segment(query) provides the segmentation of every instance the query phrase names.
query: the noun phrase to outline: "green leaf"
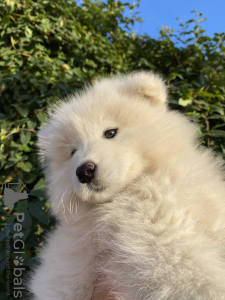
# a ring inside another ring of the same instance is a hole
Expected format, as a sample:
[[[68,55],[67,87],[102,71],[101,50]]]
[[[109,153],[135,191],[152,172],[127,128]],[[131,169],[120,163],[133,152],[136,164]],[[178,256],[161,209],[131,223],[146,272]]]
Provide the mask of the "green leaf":
[[[182,75],[178,73],[173,72],[169,74],[168,79],[168,83],[169,83],[173,80],[177,78],[181,79],[182,81],[183,77]]]
[[[32,219],[30,214],[27,210],[24,214],[23,228],[31,228],[32,226]]]
[[[32,168],[32,164],[29,162],[18,162],[17,165],[17,167],[21,169],[26,172],[30,172]]]
[[[26,152],[31,152],[32,150],[33,149],[26,145],[19,145],[18,148],[18,150]]]
[[[29,132],[21,132],[20,137],[21,141],[23,145],[27,145],[31,138],[31,132],[27,131]]]
[[[188,99],[184,100],[185,99],[180,98],[178,102],[178,104],[184,107],[185,107],[192,104],[192,99]]]
[[[44,123],[45,122],[47,118],[47,114],[45,112],[41,111],[42,112],[37,112],[36,117],[37,115],[38,120],[42,123]]]
[[[29,203],[29,210],[32,216],[34,216],[36,218],[42,223],[47,225],[49,223],[48,219],[48,215],[42,208],[42,206],[40,202],[34,201],[36,202],[33,202]]]
[[[32,30],[27,26],[25,28],[25,34],[27,38],[31,38],[33,34]]]
[[[34,130],[37,124],[38,123],[34,121],[30,119],[31,120],[29,120],[26,122],[29,129],[33,129]]]
[[[25,200],[21,200],[16,203],[15,208],[16,212],[25,212],[27,210],[28,206],[28,200],[24,199]]]
[[[221,130],[211,130],[211,131],[207,133],[208,136],[218,138],[225,138],[225,131]]]
[[[46,186],[43,178],[41,178],[34,187],[31,191],[30,194],[31,195],[42,199],[46,197]]]
[[[22,115],[25,119],[28,115],[29,111],[27,107],[24,107],[16,106],[16,110],[20,113],[21,117]]]
[[[224,116],[224,109],[221,107],[214,105],[210,105],[210,110],[213,112],[217,112],[221,115]]]

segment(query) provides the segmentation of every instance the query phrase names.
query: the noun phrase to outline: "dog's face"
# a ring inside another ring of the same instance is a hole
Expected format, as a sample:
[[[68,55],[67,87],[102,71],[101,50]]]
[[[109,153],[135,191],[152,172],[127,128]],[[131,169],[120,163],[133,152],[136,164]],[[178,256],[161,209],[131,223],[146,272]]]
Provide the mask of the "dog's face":
[[[69,157],[68,155],[69,168],[71,175],[71,179],[74,190],[77,196],[84,201],[88,201],[94,203],[98,203],[108,201],[110,197],[122,188],[139,174],[143,170],[141,155],[137,144],[131,144],[132,128],[127,128],[112,117],[106,115],[105,117],[101,117],[93,123],[94,120],[86,118],[79,120],[79,126],[74,125],[74,139],[71,135],[68,141],[69,146],[68,149]],[[96,115],[97,118],[97,110]]]
[[[114,194],[122,190],[149,167],[149,155],[153,155],[149,149],[149,135],[154,145],[157,139],[157,130],[156,126],[158,111],[166,111],[166,89],[161,79],[150,73],[134,73],[134,74],[118,78],[101,80],[92,87],[88,88],[81,94],[71,98],[55,110],[48,125],[39,133],[39,144],[43,155],[49,159],[50,172],[47,179],[50,185],[50,198],[55,207],[55,212],[61,206],[68,205],[73,206],[73,199],[78,198],[83,201],[95,204],[110,201]]]

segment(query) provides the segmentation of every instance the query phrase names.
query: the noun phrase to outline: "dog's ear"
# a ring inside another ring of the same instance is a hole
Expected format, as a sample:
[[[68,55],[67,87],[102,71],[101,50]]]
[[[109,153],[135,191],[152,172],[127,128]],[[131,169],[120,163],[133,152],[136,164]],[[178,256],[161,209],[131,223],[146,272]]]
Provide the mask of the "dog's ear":
[[[121,81],[121,86],[122,92],[134,97],[137,96],[146,100],[150,101],[152,104],[162,106],[166,106],[167,98],[167,88],[162,78],[158,75],[154,74],[150,72],[136,72],[131,74],[130,74],[123,77]]]

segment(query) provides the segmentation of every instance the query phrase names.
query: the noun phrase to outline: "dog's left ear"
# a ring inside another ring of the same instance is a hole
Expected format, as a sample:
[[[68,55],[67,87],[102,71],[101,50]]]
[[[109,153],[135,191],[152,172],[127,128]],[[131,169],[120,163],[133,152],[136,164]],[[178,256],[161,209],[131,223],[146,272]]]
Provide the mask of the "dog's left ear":
[[[166,106],[167,100],[167,88],[163,80],[160,76],[150,72],[137,72],[127,75],[125,75],[121,80],[121,86],[122,92],[130,95],[131,96],[137,96],[146,100],[150,101],[153,105]]]

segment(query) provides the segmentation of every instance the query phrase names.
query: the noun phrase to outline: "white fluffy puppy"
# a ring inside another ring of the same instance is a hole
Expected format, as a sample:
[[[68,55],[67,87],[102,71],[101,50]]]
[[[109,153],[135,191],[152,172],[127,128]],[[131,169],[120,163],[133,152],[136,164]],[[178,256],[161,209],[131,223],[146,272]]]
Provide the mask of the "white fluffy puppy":
[[[220,164],[214,159],[209,151],[202,152],[198,149],[195,137],[196,128],[183,116],[168,109],[166,101],[167,95],[166,88],[160,77],[151,73],[140,72],[110,79],[102,79],[60,105],[51,116],[49,123],[39,134],[39,144],[43,155],[49,162],[47,179],[49,186],[49,196],[53,211],[60,220],[60,224],[51,235],[41,255],[42,263],[32,278],[31,287],[35,300],[154,300],[225,299],[225,188]]]

